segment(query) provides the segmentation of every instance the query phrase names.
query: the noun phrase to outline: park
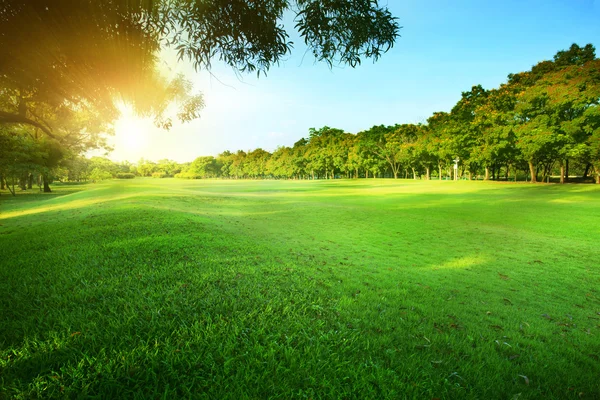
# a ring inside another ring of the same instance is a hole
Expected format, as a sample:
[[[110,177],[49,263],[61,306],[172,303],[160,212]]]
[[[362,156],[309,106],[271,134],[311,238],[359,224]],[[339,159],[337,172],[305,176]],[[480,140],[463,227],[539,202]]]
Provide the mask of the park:
[[[8,398],[97,396],[104,398],[186,398],[201,395],[207,398],[325,397],[372,398],[508,398],[522,393],[523,398],[596,398],[600,391],[597,375],[600,344],[600,275],[597,268],[600,189],[595,185],[559,185],[378,179],[364,180],[279,181],[138,179],[82,185],[57,185],[54,193],[23,193],[16,197],[1,197],[0,232],[3,248],[0,288],[2,295],[1,353],[2,395]]]
[[[0,399],[509,399],[600,399],[600,61],[598,56],[600,3],[592,1],[523,2],[319,0],[0,0]]]

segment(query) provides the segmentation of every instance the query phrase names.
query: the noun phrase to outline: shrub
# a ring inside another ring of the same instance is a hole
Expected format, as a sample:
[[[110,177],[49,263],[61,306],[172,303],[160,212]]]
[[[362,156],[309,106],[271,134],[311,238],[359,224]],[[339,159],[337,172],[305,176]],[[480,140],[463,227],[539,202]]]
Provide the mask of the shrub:
[[[166,178],[169,176],[164,172],[154,172],[153,174],[152,172],[152,177],[155,178]]]
[[[182,172],[175,175],[175,178],[186,179],[200,179],[203,177],[198,174],[196,174],[192,172]]]
[[[116,176],[117,179],[131,179],[135,178],[135,174],[131,173],[117,173]]]

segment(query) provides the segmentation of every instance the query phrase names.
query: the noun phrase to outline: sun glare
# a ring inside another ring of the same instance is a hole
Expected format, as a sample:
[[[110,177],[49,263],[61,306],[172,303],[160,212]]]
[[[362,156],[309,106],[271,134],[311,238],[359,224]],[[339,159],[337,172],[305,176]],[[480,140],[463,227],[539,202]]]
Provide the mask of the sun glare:
[[[117,145],[122,146],[124,150],[133,151],[140,149],[144,144],[146,140],[143,130],[143,123],[144,121],[134,117],[128,117],[120,120],[116,126]]]
[[[116,121],[115,126],[114,149],[113,156],[120,159],[135,160],[143,156],[144,151],[148,145],[149,139],[149,131],[151,128],[152,122],[137,116],[128,109],[122,110],[121,117]]]

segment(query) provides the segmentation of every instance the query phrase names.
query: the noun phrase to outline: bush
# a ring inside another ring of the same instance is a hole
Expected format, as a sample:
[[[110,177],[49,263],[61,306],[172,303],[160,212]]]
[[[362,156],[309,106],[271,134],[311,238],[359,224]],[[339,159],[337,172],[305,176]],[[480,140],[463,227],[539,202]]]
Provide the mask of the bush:
[[[203,177],[199,175],[191,172],[182,172],[175,175],[175,178],[186,179],[200,179]]]
[[[155,178],[166,178],[169,176],[164,172],[154,172],[153,174],[152,172],[152,177]]]
[[[135,178],[135,174],[131,173],[117,173],[116,176],[117,179],[131,179]]]

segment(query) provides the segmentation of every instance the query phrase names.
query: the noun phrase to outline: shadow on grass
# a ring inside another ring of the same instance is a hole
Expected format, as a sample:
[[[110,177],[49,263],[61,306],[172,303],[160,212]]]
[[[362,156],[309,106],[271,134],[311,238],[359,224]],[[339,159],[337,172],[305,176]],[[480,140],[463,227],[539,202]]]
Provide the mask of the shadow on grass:
[[[37,188],[34,188],[23,191],[18,188],[15,188],[15,197],[12,193],[2,190],[0,197],[0,207],[3,205],[12,205],[22,203],[28,203],[58,198],[70,194],[79,192],[90,188],[88,184],[61,184],[53,187],[53,191],[49,193],[45,193]]]

